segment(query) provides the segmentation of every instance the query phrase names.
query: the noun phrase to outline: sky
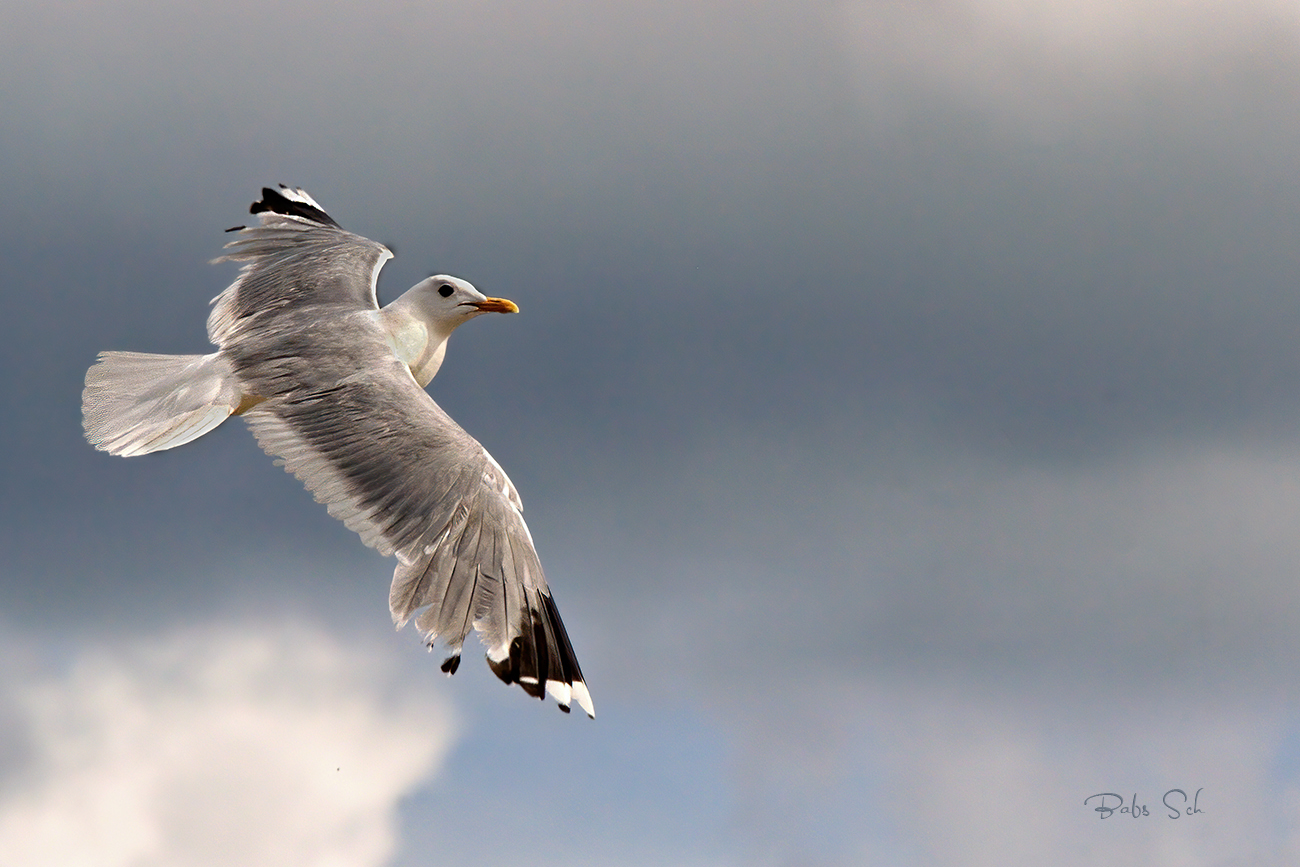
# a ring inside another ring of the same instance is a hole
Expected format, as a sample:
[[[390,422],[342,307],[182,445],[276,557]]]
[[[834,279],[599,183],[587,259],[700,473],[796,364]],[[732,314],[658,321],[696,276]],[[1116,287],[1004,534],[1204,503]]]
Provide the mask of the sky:
[[[435,863],[830,867],[834,865],[1282,865],[1300,862],[1300,299],[1300,12],[1283,0],[862,0],[851,2],[248,3],[200,6],[125,2],[12,3],[0,8],[0,247],[7,311],[0,319],[0,551],[0,865],[403,867]],[[233,265],[209,265],[264,184],[304,186],[339,223],[394,250],[378,284],[384,302],[431,273],[452,273],[522,308],[460,329],[429,392],[511,475],[598,710],[594,722],[502,687],[472,651],[448,680],[411,629],[393,633],[385,599],[391,569],[264,455],[237,420],[177,450],[126,460],[94,451],[81,437],[80,387],[99,350],[205,353],[207,303],[235,277]]]

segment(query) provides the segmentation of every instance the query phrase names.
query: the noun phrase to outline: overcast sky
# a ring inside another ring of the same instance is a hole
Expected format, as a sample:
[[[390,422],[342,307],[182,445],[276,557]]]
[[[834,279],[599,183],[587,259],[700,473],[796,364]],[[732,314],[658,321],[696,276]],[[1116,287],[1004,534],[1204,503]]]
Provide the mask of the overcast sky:
[[[227,3],[195,8],[136,2],[13,4],[0,11],[0,259],[7,269],[1,330],[0,521],[0,865],[406,867],[432,863],[646,865],[1282,865],[1300,858],[1300,88],[1300,12],[1284,0],[974,0],[818,3]],[[378,289],[387,301],[429,273],[452,273],[522,308],[458,330],[431,393],[511,474],[599,712],[594,723],[502,687],[470,649],[457,677],[444,678],[411,629],[393,634],[386,605],[390,568],[266,457],[237,420],[185,448],[137,459],[110,458],[82,440],[79,389],[98,350],[204,353],[207,304],[234,276],[232,265],[209,265],[264,184],[302,185],[344,226],[393,248]],[[1148,816],[1101,818],[1089,796],[1111,791],[1148,807]],[[1200,793],[1197,814],[1169,818],[1174,789]]]

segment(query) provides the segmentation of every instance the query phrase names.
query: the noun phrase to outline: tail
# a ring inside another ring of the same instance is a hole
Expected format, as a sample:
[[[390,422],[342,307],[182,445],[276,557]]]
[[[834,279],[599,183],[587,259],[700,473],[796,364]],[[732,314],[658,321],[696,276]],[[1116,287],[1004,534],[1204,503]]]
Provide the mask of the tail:
[[[241,393],[228,361],[218,355],[169,355],[126,352],[104,352],[87,372],[82,400],[83,422],[87,440],[97,448],[118,456],[137,456],[182,445],[214,429],[240,407]]]

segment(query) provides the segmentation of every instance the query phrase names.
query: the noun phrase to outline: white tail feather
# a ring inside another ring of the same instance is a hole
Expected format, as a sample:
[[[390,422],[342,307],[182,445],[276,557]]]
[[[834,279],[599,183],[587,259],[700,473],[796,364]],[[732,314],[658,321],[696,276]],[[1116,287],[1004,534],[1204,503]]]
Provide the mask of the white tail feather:
[[[171,448],[190,442],[215,428],[239,407],[242,395],[228,363],[217,355],[169,355],[126,352],[105,352],[87,372],[83,397],[83,423],[88,441],[99,450],[130,457]]]

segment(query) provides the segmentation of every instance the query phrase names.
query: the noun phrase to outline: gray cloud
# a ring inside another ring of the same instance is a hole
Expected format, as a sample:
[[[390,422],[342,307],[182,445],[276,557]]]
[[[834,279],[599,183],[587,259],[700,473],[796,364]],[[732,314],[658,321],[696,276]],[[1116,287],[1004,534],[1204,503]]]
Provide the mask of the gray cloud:
[[[75,394],[96,350],[202,351],[206,303],[233,275],[207,264],[262,182],[304,184],[345,225],[395,247],[380,293],[389,298],[431,271],[458,273],[523,310],[459,332],[431,393],[511,472],[603,716],[590,730],[504,699],[481,671],[462,671],[446,690],[475,721],[448,760],[461,774],[505,780],[490,795],[580,841],[597,810],[618,833],[528,857],[777,862],[805,857],[832,863],[998,863],[998,846],[1043,860],[1066,849],[1147,863],[1241,852],[1251,823],[1204,824],[1190,836],[1100,837],[1074,822],[1093,785],[1146,787],[1200,775],[1221,810],[1232,799],[1286,826],[1294,775],[1283,762],[1294,719],[1295,550],[1296,292],[1294,12],[1272,4],[926,4],[515,6],[432,4],[327,9],[249,4],[161,12],[148,5],[16,11],[0,37],[4,118],[6,314],[0,324],[6,428],[3,608],[27,627],[108,641],[180,617],[293,611],[344,631],[382,629],[388,564],[362,549],[234,426],[189,447],[140,461],[109,460],[81,443]],[[454,799],[435,783],[416,797],[404,840],[440,838],[466,854],[485,826],[481,798]],[[991,788],[1016,790],[985,824],[960,809]],[[684,742],[705,772],[654,775]],[[535,801],[568,771],[574,808]],[[1122,746],[1103,707],[1145,721]],[[488,859],[525,854],[493,825]],[[650,780],[635,807],[610,806],[630,780]],[[552,750],[542,771],[501,743]],[[1288,851],[1285,833],[1260,843],[1259,859]],[[1038,808],[1031,832],[1013,814]]]

